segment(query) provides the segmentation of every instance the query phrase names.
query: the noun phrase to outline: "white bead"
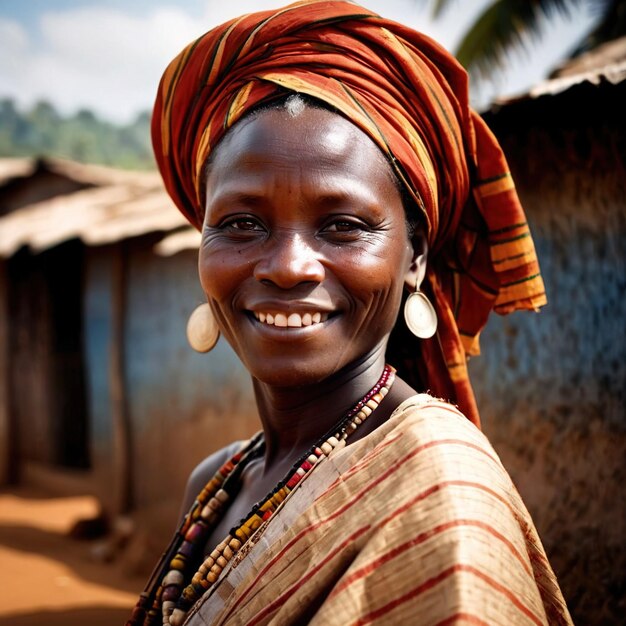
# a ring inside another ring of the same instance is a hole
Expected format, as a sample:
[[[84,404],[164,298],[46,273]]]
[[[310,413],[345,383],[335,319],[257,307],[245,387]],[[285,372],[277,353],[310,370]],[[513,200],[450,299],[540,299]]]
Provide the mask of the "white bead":
[[[223,489],[219,489],[216,493],[214,497],[217,498],[220,502],[225,503],[229,500],[229,496],[227,492]]]
[[[174,585],[182,585],[184,581],[183,573],[177,570],[170,570],[164,578],[162,582],[163,586]]]
[[[182,626],[183,623],[186,617],[186,612],[181,609],[175,608],[170,618],[170,622],[169,622],[171,626]]]

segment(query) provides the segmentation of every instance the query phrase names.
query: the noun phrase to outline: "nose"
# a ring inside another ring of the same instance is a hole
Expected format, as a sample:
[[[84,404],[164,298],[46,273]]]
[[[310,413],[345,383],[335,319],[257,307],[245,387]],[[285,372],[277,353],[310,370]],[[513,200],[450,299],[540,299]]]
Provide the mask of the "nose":
[[[292,288],[299,284],[310,282],[318,283],[323,281],[325,274],[324,267],[311,242],[307,242],[301,234],[290,232],[273,235],[271,244],[265,247],[263,256],[257,263],[254,270],[254,277],[261,282],[270,282],[279,287],[285,289]]]

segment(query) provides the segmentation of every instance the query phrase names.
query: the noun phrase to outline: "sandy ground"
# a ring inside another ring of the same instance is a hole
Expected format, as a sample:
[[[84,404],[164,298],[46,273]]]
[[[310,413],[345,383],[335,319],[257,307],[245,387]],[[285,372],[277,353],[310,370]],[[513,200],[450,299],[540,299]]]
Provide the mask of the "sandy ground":
[[[33,488],[20,488],[0,493],[0,626],[121,626],[126,620],[144,581],[124,575],[117,564],[100,562],[94,558],[95,541],[71,539],[67,533],[77,520],[93,517],[97,512],[97,504],[94,498],[87,496],[51,498]]]

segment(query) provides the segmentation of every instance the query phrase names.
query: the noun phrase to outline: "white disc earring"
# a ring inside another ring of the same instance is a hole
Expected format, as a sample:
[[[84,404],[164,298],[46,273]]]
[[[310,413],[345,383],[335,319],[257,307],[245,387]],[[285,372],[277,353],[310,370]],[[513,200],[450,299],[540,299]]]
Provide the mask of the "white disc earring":
[[[198,352],[205,353],[213,349],[219,338],[220,332],[216,321],[209,304],[205,303],[198,306],[192,313],[189,318],[187,325],[187,338],[192,348]]]
[[[432,337],[435,333],[437,328],[437,317],[436,312],[432,304],[427,297],[418,289],[410,294],[405,303],[404,314],[405,321],[410,331],[418,338],[425,339]]]

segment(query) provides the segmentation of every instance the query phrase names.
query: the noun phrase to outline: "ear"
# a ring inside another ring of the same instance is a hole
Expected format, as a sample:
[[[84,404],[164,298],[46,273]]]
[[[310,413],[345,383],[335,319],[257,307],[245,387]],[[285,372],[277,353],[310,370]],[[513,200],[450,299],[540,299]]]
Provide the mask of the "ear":
[[[405,276],[405,284],[408,290],[412,293],[420,287],[425,277],[426,271],[428,249],[428,245],[426,235],[423,231],[416,229],[411,241],[413,249],[413,257],[409,268]]]

